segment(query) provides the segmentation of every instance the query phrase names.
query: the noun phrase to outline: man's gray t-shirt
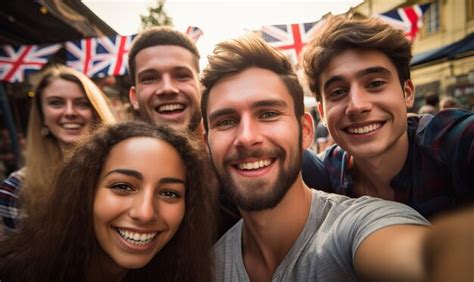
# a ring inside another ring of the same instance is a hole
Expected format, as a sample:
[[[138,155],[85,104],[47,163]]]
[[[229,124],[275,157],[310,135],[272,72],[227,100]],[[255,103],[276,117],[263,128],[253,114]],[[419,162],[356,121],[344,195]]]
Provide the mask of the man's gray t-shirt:
[[[353,268],[353,260],[357,249],[360,244],[369,234],[383,227],[399,224],[414,224],[429,225],[428,221],[414,210],[407,206],[396,202],[382,200],[366,196],[355,198],[313,190],[312,201],[308,219],[303,230],[284,259],[274,273],[272,281],[355,281],[356,277]],[[241,236],[243,219],[236,224],[214,245],[215,261],[215,273],[216,281],[249,281],[242,258]]]

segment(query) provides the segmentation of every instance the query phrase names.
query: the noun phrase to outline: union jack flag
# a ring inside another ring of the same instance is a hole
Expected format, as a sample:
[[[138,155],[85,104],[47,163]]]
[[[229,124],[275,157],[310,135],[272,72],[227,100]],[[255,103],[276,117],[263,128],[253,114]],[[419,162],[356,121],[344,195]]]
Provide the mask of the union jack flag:
[[[11,82],[22,82],[27,74],[40,70],[47,63],[49,58],[61,48],[61,44],[55,44],[51,45],[24,45],[16,47],[9,45],[0,46],[0,80]]]
[[[190,37],[193,42],[197,42],[200,37],[204,34],[202,30],[198,27],[194,26],[189,26],[186,30],[185,34],[189,37]]]
[[[417,5],[401,8],[400,8],[375,16],[391,25],[404,31],[406,36],[410,41],[414,40],[419,30],[423,24],[423,15],[429,7],[430,3],[425,4]]]
[[[134,36],[117,36],[108,37],[90,38],[80,40],[66,42],[67,58],[66,64],[76,69],[91,77],[99,76],[122,75],[126,74],[127,70],[128,54],[131,42]]]
[[[311,38],[318,29],[324,24],[325,20],[322,20],[315,22],[294,24],[262,26],[261,33],[263,39],[271,45],[285,53],[291,59],[293,63],[297,62],[304,46]]]

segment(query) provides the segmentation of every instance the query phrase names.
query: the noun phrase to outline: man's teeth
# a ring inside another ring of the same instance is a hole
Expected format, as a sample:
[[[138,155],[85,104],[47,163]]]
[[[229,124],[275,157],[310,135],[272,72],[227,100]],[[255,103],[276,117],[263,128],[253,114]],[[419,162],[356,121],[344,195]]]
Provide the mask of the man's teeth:
[[[371,132],[381,127],[381,123],[376,123],[361,127],[348,127],[347,130],[349,133],[356,134],[363,134]]]
[[[143,245],[148,243],[152,241],[157,234],[157,232],[147,233],[139,233],[126,230],[118,229],[117,227],[117,230],[122,237],[123,238],[128,242],[135,245]]]
[[[82,127],[82,125],[81,124],[73,123],[66,123],[61,125],[63,126],[61,127],[68,129],[77,129]]]
[[[158,111],[160,112],[171,111],[180,110],[184,109],[184,106],[181,104],[167,104],[169,105],[165,105],[158,107]]]
[[[246,163],[242,163],[238,164],[238,168],[242,170],[251,170],[269,166],[271,163],[271,161],[267,159],[265,160],[261,160],[253,162]]]

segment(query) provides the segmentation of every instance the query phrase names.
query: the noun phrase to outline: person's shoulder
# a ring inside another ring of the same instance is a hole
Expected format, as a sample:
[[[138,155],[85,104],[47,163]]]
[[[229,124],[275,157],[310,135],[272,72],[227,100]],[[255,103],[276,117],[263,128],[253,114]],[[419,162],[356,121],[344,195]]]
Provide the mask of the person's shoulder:
[[[416,131],[417,137],[417,142],[421,145],[431,146],[432,144],[441,142],[450,138],[467,134],[472,133],[474,126],[474,114],[473,112],[461,109],[448,109],[438,112],[435,116],[425,115],[418,117],[419,122],[418,122]]]
[[[350,204],[344,212],[349,219],[350,222],[357,220],[368,223],[383,221],[382,225],[403,224],[420,224],[425,225],[429,222],[420,214],[417,211],[405,204],[369,196],[364,196],[357,198],[352,202],[346,204]]]
[[[349,197],[344,195],[334,193],[330,193],[322,191],[314,191],[316,198],[320,205],[322,204],[330,206],[339,210],[342,212],[350,208],[353,209],[358,209],[368,207],[375,207],[383,203],[388,203],[388,205],[392,205],[392,203],[399,204],[391,201],[386,201],[381,199],[369,196],[364,196],[356,198]]]
[[[328,207],[337,211],[337,213],[343,214],[343,213],[350,217],[363,217],[368,214],[372,213],[391,214],[398,215],[404,213],[409,214],[413,214],[417,217],[420,215],[414,209],[402,203],[391,201],[369,196],[364,196],[356,198],[352,198],[348,196],[320,191],[315,190],[313,192],[318,205]]]
[[[446,127],[453,126],[464,120],[466,120],[470,122],[474,121],[474,112],[466,110],[460,109],[446,109],[439,112],[431,118],[427,126],[432,127],[436,129],[441,129]]]
[[[330,180],[322,160],[320,158],[316,153],[308,149],[303,151],[303,158],[302,165],[301,169],[304,182],[310,187],[325,190],[330,192]]]
[[[336,144],[334,144],[329,147],[322,153],[318,155],[322,160],[324,163],[334,161],[342,160],[346,152],[343,148]]]
[[[331,233],[335,236],[335,240],[341,240],[346,239],[350,242],[357,242],[351,247],[356,247],[366,236],[379,229],[389,226],[402,224],[429,225],[428,221],[416,211],[410,207],[401,203],[390,201],[368,196],[363,196],[358,198],[346,199],[334,204],[332,215],[328,215]]]
[[[362,198],[353,198],[343,195],[324,191],[318,190],[312,190],[314,203],[325,217],[331,217],[333,218],[338,217],[348,209],[360,200]]]
[[[23,180],[24,182],[26,170],[27,169],[23,168],[18,170],[11,173],[8,177],[3,180],[3,184],[0,187],[0,189],[4,190],[8,188],[9,190],[13,189],[17,190],[21,189],[22,185]]]
[[[318,164],[316,165],[322,164],[322,161],[318,155],[313,151],[309,149],[305,149],[303,152],[303,163],[309,162],[311,163]]]

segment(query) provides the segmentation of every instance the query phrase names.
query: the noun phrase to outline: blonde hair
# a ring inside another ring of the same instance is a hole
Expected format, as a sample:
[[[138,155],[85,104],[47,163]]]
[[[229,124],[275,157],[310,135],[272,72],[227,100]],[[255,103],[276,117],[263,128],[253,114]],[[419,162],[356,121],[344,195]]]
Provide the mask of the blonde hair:
[[[26,162],[25,179],[23,183],[20,202],[22,210],[27,214],[37,211],[49,197],[52,183],[60,165],[61,165],[64,157],[59,146],[58,141],[51,133],[45,136],[41,132],[43,125],[44,116],[41,106],[41,98],[44,91],[52,82],[58,79],[63,79],[77,84],[83,91],[92,106],[96,123],[94,129],[104,124],[114,124],[116,120],[109,105],[108,99],[100,89],[86,76],[82,73],[66,66],[53,66],[45,71],[36,88],[31,107],[28,126],[27,139],[27,148],[25,158]]]

